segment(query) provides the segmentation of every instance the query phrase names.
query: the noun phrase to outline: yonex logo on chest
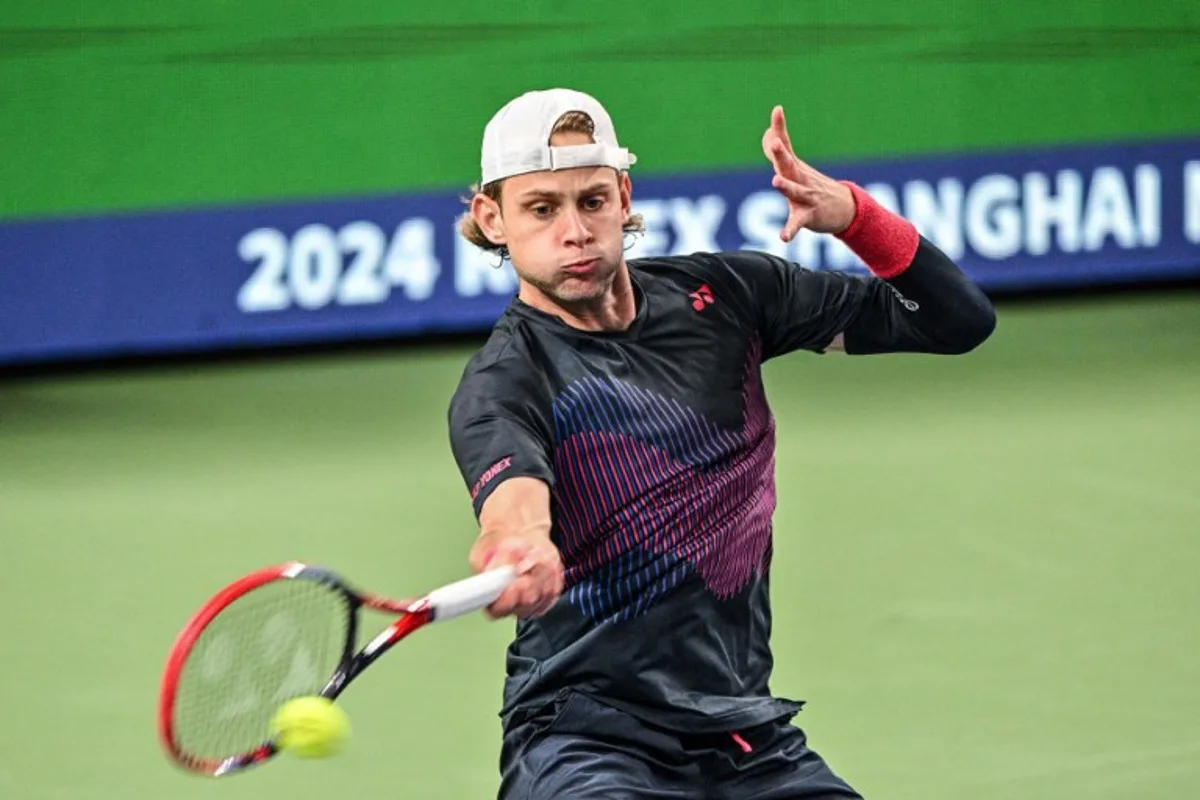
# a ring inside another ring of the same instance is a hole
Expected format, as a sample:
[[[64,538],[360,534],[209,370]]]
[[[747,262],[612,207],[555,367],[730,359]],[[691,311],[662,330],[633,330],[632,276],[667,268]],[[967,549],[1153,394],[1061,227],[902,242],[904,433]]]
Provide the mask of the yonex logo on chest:
[[[688,295],[692,300],[692,307],[697,311],[703,311],[706,306],[714,303],[714,297],[711,290],[707,284],[703,284],[696,290]]]

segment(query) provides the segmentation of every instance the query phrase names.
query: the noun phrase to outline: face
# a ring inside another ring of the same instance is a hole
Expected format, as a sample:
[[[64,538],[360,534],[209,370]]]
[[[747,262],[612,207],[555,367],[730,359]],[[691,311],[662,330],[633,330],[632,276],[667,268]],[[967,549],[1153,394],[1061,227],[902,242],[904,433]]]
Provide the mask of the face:
[[[623,224],[629,218],[631,189],[628,176],[606,167],[591,167],[557,171],[547,171],[511,177],[504,181],[500,204],[478,194],[472,204],[472,214],[490,240],[507,246],[515,272],[521,280],[553,302],[565,306],[585,304],[603,297],[611,286],[623,260]],[[552,145],[586,144],[592,140],[584,133],[556,134],[551,140]]]

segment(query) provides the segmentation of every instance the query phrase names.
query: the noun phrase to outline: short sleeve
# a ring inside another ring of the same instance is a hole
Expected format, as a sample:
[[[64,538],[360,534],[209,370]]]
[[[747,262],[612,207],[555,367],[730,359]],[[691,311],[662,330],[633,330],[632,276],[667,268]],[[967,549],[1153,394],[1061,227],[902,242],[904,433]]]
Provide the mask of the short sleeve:
[[[498,364],[481,371],[468,368],[451,401],[448,414],[450,442],[455,460],[469,492],[477,519],[487,497],[503,481],[513,477],[536,477],[553,487],[553,471],[551,465],[551,444],[548,423],[535,393],[529,391],[519,372]]]
[[[754,251],[733,251],[721,254],[749,295],[747,316],[763,340],[763,360],[798,350],[824,351],[838,333],[842,333],[854,322],[868,295],[872,279],[838,271],[811,270],[770,254]]]

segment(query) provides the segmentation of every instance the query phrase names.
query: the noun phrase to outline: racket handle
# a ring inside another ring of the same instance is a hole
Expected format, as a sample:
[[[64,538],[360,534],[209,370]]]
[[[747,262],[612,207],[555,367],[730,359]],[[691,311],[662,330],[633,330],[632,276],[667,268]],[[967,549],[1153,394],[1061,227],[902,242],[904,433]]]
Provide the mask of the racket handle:
[[[486,607],[496,600],[499,596],[515,579],[515,570],[510,566],[504,566],[444,586],[429,593],[428,599],[432,612],[432,620],[437,621],[449,619]]]

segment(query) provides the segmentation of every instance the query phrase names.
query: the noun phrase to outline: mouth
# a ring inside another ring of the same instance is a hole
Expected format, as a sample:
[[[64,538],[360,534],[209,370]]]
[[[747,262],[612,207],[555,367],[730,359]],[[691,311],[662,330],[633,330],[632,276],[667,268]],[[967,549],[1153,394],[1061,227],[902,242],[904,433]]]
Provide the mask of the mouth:
[[[595,271],[599,264],[599,258],[591,258],[570,263],[561,267],[562,271],[570,275],[577,276],[588,275]]]

